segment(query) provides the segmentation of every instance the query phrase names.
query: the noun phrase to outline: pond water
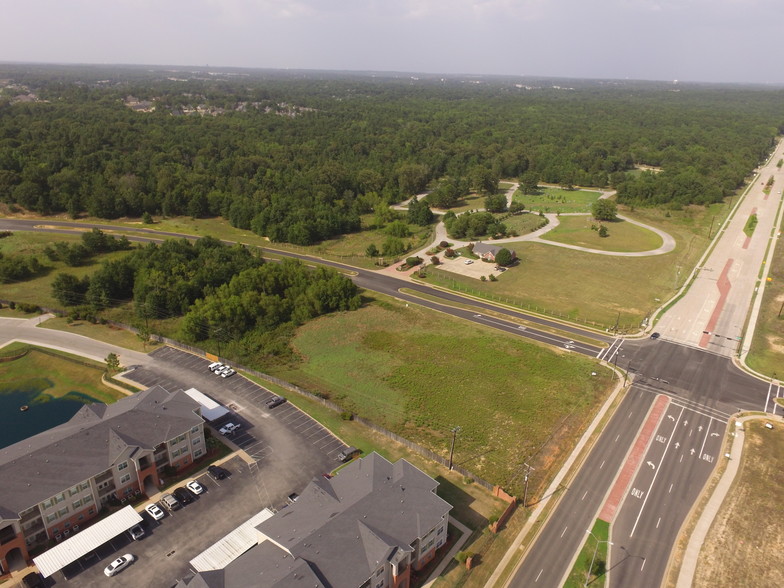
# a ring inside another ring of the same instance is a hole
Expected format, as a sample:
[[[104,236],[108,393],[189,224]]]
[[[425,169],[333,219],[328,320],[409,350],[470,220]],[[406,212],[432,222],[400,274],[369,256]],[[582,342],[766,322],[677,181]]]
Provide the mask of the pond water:
[[[44,391],[52,385],[44,378],[12,384],[0,384],[0,449],[66,422],[85,404],[95,402],[93,398],[77,391],[73,391],[60,398],[54,398]],[[26,405],[30,408],[22,413],[19,408]]]

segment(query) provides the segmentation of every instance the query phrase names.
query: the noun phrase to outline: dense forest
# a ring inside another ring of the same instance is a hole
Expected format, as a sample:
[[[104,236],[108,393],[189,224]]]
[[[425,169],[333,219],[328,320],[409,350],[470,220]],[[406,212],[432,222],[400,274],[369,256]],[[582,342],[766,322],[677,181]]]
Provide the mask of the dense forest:
[[[0,67],[0,202],[42,214],[66,213],[75,218],[85,213],[100,218],[154,215],[223,216],[235,226],[281,241],[304,245],[360,229],[360,216],[429,188],[441,204],[470,189],[489,193],[500,178],[517,178],[529,185],[536,182],[617,188],[620,203],[676,207],[714,202],[732,193],[769,151],[776,135],[784,130],[784,92],[772,89],[622,82],[560,83],[538,80],[383,77],[366,75],[288,74],[243,70],[217,72],[105,68],[4,65]],[[658,168],[640,173],[636,165]]]

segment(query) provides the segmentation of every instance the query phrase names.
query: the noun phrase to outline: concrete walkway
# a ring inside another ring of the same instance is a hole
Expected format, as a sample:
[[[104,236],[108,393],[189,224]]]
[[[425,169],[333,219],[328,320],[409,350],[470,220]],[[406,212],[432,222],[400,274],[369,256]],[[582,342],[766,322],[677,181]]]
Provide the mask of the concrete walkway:
[[[744,426],[735,426],[733,442],[729,454],[727,466],[721,477],[708,502],[702,511],[690,538],[684,554],[677,582],[676,588],[688,588],[692,587],[701,548],[713,522],[730,489],[740,467],[745,437]],[[771,416],[767,415],[740,418],[737,422],[742,425],[751,420],[771,420]]]
[[[450,523],[459,529],[462,533],[460,539],[455,543],[450,551],[443,557],[441,562],[436,567],[430,575],[427,581],[422,588],[430,588],[439,578],[448,564],[452,561],[471,535],[471,530],[467,527],[452,517],[450,517]]]

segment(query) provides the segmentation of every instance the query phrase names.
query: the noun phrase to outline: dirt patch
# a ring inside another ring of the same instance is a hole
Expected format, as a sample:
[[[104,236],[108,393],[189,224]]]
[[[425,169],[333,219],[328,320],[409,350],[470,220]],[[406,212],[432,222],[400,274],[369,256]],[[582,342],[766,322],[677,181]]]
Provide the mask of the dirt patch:
[[[784,586],[784,526],[781,515],[780,497],[776,493],[784,483],[784,424],[777,420],[773,429],[765,429],[763,420],[746,423],[746,435],[741,467],[731,490],[724,502],[703,544],[693,586],[742,586],[755,587]]]

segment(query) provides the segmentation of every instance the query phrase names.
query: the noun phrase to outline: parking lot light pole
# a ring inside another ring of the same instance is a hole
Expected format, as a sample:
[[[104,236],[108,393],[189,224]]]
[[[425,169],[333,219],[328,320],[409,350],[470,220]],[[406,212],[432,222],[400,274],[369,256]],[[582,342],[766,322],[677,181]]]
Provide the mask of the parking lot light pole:
[[[596,541],[596,544],[592,559],[588,571],[586,575],[586,580],[584,584],[584,587],[588,586],[589,582],[590,574],[591,574],[598,548],[601,543],[606,543],[611,546],[614,544],[608,540],[606,541],[599,540],[590,530],[586,530],[586,533],[590,534]]]
[[[461,426],[456,426],[451,429],[453,436],[450,449],[449,464],[449,470],[451,471],[453,468],[453,459],[454,449],[456,438],[457,433],[461,430]]]

